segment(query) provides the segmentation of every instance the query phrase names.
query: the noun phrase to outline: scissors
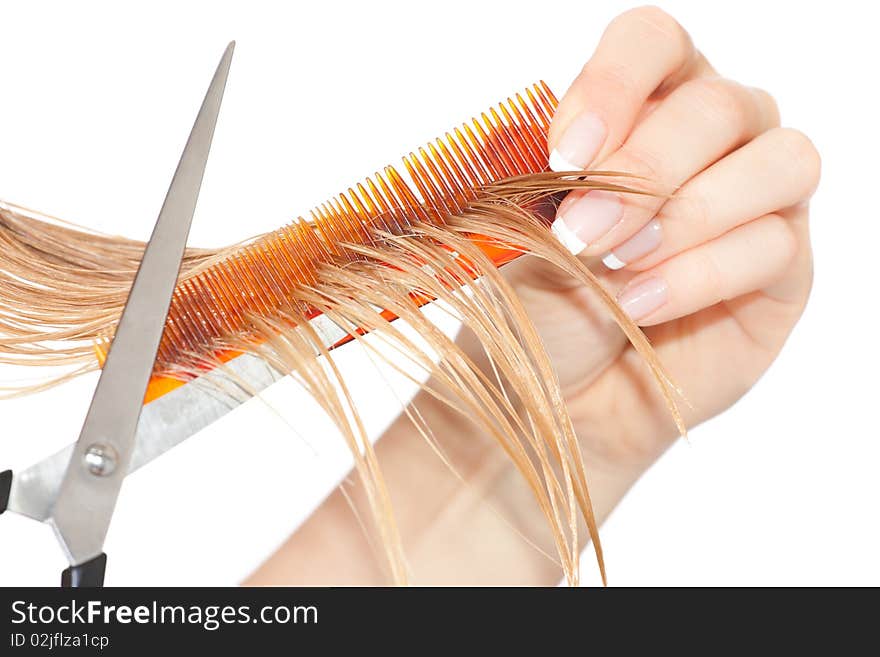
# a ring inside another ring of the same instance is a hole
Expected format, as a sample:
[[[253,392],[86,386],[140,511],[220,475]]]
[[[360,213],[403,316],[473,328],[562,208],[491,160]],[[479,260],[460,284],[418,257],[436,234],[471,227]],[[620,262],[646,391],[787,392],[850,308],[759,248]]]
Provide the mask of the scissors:
[[[124,477],[229,410],[228,405],[186,386],[146,406],[143,402],[175,288],[214,133],[234,49],[234,41],[228,45],[213,76],[176,169],[129,294],[78,440],[73,444],[14,476],[11,470],[0,473],[0,514],[7,509],[51,525],[71,565],[62,572],[62,587],[97,587],[103,585],[107,559],[103,546]],[[249,377],[248,367],[255,370],[251,387],[260,389],[271,382],[252,360],[234,365],[242,376]],[[196,411],[182,413],[182,406]]]

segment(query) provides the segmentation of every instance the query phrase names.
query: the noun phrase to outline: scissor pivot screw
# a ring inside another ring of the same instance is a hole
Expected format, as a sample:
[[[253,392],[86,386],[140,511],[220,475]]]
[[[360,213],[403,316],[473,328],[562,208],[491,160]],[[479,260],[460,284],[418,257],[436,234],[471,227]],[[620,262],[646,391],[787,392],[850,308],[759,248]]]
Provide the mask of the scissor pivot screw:
[[[86,451],[84,458],[84,462],[90,473],[97,476],[107,476],[111,474],[115,471],[118,460],[118,456],[115,450],[110,446],[98,443],[90,446]]]

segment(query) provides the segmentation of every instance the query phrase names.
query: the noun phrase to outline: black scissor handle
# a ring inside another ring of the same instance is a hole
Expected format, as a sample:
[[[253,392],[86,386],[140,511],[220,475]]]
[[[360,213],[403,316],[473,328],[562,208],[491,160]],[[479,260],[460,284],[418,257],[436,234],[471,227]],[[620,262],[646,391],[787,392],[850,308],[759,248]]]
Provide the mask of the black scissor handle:
[[[104,552],[96,557],[82,564],[65,569],[62,573],[61,586],[65,588],[80,587],[103,587],[107,556]],[[0,514],[4,513],[8,506],[13,478],[12,470],[0,471]]]
[[[80,587],[103,587],[107,556],[104,552],[96,557],[82,564],[65,569],[62,573],[61,586],[65,588]],[[0,471],[0,514],[4,513],[8,506],[13,478],[12,470]]]
[[[11,470],[0,472],[0,514],[2,514],[7,508],[9,500],[13,478],[13,474]]]
[[[61,586],[65,588],[96,587],[103,587],[107,556],[104,552],[92,559],[79,565],[69,567],[62,572]],[[8,506],[13,476],[12,470],[0,471],[0,514],[4,513]]]
[[[69,567],[62,572],[61,586],[64,588],[98,588],[103,586],[107,557],[105,553],[101,554],[88,561],[78,565]]]

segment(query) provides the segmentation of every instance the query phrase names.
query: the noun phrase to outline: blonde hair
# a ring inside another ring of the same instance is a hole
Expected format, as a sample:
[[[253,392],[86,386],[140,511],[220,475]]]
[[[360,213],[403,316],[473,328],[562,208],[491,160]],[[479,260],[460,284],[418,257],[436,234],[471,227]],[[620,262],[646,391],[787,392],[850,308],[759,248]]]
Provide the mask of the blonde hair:
[[[250,242],[218,250],[188,249],[155,374],[186,381],[220,364],[232,352],[254,354],[301,383],[334,422],[354,455],[391,581],[404,585],[411,577],[378,459],[329,345],[309,321],[320,313],[406,376],[412,377],[412,365],[430,375],[424,390],[492,438],[523,477],[548,524],[563,573],[571,585],[579,582],[580,522],[586,526],[604,580],[604,560],[587,484],[587,471],[554,369],[539,335],[515,291],[499,271],[498,264],[522,254],[544,260],[593,291],[644,360],[682,433],[685,429],[675,402],[676,392],[646,338],[581,260],[571,254],[547,231],[548,221],[561,194],[572,189],[601,189],[644,194],[643,182],[616,172],[582,172],[577,176],[545,172],[547,107],[538,123],[525,120],[520,106],[517,120],[486,122],[478,139],[450,137],[406,161],[409,183],[392,168],[320,208],[311,221],[301,221]],[[0,211],[0,362],[65,366],[63,374],[29,387],[6,388],[7,396],[41,389],[100,366],[100,354],[120,313],[144,244],[135,241],[94,233],[7,204]],[[479,340],[488,370],[425,317],[419,307],[436,299]],[[407,411],[416,431],[444,458],[419,414]],[[414,340],[392,322],[398,317],[416,330],[422,340]],[[374,335],[385,349],[362,339],[365,332]]]

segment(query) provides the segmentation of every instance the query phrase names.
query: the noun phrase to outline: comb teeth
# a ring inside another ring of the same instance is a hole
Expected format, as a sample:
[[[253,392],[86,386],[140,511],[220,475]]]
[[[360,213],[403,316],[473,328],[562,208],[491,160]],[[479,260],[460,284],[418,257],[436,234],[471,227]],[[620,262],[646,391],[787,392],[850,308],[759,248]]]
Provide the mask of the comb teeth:
[[[430,143],[402,159],[409,182],[392,165],[311,211],[311,222],[301,218],[241,248],[222,261],[177,285],[157,359],[157,371],[169,371],[233,337],[246,338],[252,328],[249,318],[255,315],[266,317],[294,303],[309,317],[316,311],[294,301],[291,293],[295,288],[315,284],[319,264],[359,257],[339,245],[346,243],[371,243],[373,228],[401,235],[415,221],[442,223],[447,215],[461,213],[480,193],[481,189],[504,178],[540,172],[547,168],[546,136],[557,100],[544,82],[540,82]]]

